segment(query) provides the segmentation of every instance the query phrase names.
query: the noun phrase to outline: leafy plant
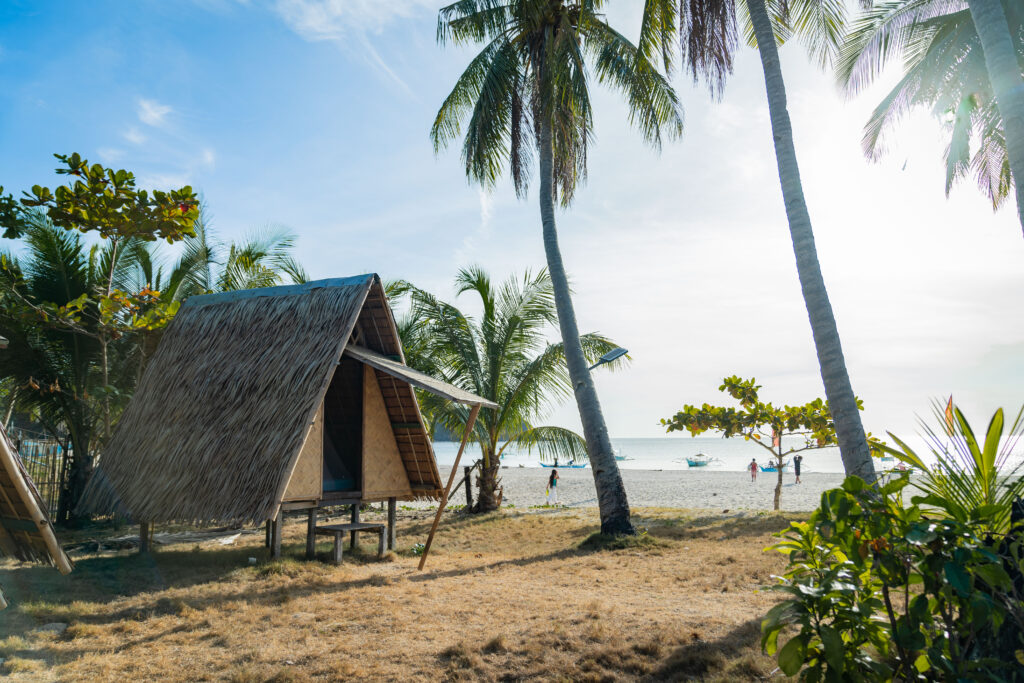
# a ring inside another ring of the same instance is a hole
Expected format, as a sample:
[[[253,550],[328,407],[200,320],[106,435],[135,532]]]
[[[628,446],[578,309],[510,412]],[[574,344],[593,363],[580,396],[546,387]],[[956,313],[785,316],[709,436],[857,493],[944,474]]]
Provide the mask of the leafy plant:
[[[891,433],[891,437],[900,448],[896,449],[879,443],[872,444],[876,450],[888,453],[921,471],[913,483],[926,494],[912,499],[916,503],[937,507],[960,522],[975,524],[987,531],[1005,532],[1009,525],[1011,501],[1024,494],[1023,462],[1010,468],[1009,461],[1024,432],[1024,406],[1014,419],[1007,437],[1003,438],[1005,419],[1001,408],[992,416],[983,439],[979,440],[962,412],[950,402],[950,409],[943,415],[937,403],[933,409],[942,426],[938,431],[922,423],[925,438],[936,464],[930,465],[907,444]]]
[[[1021,577],[1023,528],[1016,535],[993,538],[977,520],[963,521],[946,514],[943,509],[904,504],[902,491],[910,482],[908,474],[875,489],[856,477],[848,477],[841,488],[823,492],[820,506],[806,523],[793,523],[773,548],[789,555],[789,564],[776,589],[787,596],[769,612],[762,623],[762,645],[769,654],[777,654],[781,671],[807,681],[910,680],[1013,680],[1024,655],[1024,613]],[[779,648],[780,633],[793,626],[798,631]]]

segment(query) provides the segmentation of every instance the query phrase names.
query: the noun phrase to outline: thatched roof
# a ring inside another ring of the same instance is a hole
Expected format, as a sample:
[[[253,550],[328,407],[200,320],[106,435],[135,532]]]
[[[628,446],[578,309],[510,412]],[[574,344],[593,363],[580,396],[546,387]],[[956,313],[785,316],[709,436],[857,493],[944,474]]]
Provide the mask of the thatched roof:
[[[139,521],[204,523],[259,522],[274,517],[308,429],[347,344],[352,343],[403,361],[395,324],[379,278],[374,274],[288,286],[200,296],[188,299],[171,322],[116,430],[83,497],[83,511],[109,514],[119,502]],[[412,489],[417,496],[436,497],[441,490],[440,476],[412,387],[391,377],[381,387]]]
[[[71,572],[71,563],[59,545],[56,538],[44,504],[35,486],[24,467],[14,445],[0,424],[0,554],[11,556],[19,560],[38,562],[55,566],[64,573]]]

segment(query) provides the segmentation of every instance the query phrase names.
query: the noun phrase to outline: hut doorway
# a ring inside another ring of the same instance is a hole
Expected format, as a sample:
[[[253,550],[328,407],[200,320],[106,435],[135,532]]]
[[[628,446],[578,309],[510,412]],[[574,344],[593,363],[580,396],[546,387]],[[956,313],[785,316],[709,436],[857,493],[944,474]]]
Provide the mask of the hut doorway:
[[[354,359],[344,357],[338,365],[325,397],[323,406],[324,414],[322,491],[326,494],[362,490],[363,452],[363,365]]]

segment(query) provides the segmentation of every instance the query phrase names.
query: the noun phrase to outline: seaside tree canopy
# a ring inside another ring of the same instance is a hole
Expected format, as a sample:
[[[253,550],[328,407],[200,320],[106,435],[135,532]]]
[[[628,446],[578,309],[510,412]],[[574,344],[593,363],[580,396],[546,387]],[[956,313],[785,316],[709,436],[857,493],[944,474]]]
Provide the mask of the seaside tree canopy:
[[[726,392],[739,402],[740,408],[715,406],[705,403],[701,407],[686,405],[671,418],[660,420],[668,432],[685,430],[696,436],[710,430],[720,430],[725,438],[741,436],[746,440],[757,444],[769,452],[778,469],[778,479],[774,496],[774,509],[779,510],[780,503],[784,458],[799,452],[838,445],[833,419],[827,401],[818,398],[802,406],[775,406],[760,400],[758,393],[761,388],[754,378],[744,380],[735,375],[724,379],[719,391]],[[803,436],[803,444],[784,448],[781,436]],[[862,402],[857,398],[857,408],[863,410]]]

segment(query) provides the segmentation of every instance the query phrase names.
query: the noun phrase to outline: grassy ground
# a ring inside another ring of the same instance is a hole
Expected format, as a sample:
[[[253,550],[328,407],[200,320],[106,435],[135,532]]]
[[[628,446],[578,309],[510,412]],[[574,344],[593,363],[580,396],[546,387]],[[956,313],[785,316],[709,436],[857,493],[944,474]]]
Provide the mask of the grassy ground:
[[[635,520],[648,531],[638,542],[621,544],[593,536],[599,524],[594,510],[505,511],[484,516],[451,515],[441,526],[424,573],[417,572],[411,546],[426,539],[430,512],[404,511],[400,514],[398,551],[377,562],[374,536],[338,568],[323,562],[303,562],[305,523],[299,519],[285,526],[284,561],[268,562],[262,534],[243,535],[234,545],[171,545],[146,556],[125,552],[78,555],[75,572],[64,578],[51,569],[0,564],[0,582],[13,605],[0,615],[0,672],[15,680],[171,680],[288,681],[348,678],[418,680],[764,680],[776,665],[759,651],[759,620],[773,602],[772,594],[761,591],[784,566],[781,555],[761,551],[788,519],[777,515],[716,515],[678,510],[640,509]],[[62,635],[33,630],[50,621],[70,624]],[[330,545],[321,542],[317,552],[326,560]],[[100,535],[96,528],[78,536]]]

